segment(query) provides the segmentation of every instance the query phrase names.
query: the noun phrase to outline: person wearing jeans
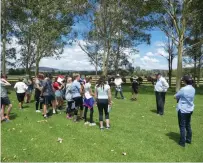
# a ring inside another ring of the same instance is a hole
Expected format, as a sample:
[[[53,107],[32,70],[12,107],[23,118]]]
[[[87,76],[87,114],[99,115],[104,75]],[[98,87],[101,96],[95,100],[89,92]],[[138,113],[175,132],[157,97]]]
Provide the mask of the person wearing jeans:
[[[115,80],[114,79],[115,87],[115,98],[117,98],[118,91],[120,94],[122,99],[124,99],[124,97],[122,91],[122,86],[121,85],[123,82],[119,74],[117,74]]]
[[[103,124],[103,113],[104,111],[106,122],[106,129],[109,129],[110,127],[110,122],[109,117],[108,106],[111,106],[111,92],[110,87],[107,83],[106,85],[105,77],[101,77],[98,82],[98,83],[95,88],[95,97],[96,99],[99,112],[100,129],[102,130],[104,129]]]
[[[194,109],[194,102],[195,90],[192,85],[193,83],[193,79],[188,76],[184,76],[182,79],[184,82],[186,86],[182,88],[175,94],[174,98],[178,101],[177,108],[176,107],[178,114],[178,121],[180,132],[180,138],[179,145],[183,147],[185,147],[185,143],[187,143],[191,144],[192,138],[191,119],[192,114]],[[186,133],[185,135],[185,131],[186,129]]]
[[[157,81],[155,87],[156,102],[157,106],[157,114],[159,115],[163,115],[164,113],[165,97],[167,90],[169,87],[169,86],[166,80],[164,80],[166,79],[162,77],[160,73],[159,73],[155,76],[157,77]]]

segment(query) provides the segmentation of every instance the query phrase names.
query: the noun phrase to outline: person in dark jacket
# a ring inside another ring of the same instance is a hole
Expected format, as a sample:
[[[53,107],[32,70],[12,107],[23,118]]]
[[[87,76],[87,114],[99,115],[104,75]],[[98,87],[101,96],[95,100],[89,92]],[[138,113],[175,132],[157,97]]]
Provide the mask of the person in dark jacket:
[[[135,100],[136,102],[138,93],[138,88],[139,84],[137,80],[138,78],[137,77],[133,77],[132,80],[132,96],[131,100]]]

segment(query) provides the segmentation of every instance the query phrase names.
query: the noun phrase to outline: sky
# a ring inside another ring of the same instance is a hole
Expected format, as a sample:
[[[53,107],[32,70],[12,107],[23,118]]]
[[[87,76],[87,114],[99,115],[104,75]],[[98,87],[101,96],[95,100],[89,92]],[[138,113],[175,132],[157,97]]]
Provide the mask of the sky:
[[[157,29],[150,31],[151,37],[151,44],[149,45],[146,44],[142,44],[136,47],[138,49],[139,53],[130,56],[129,60],[133,62],[133,66],[136,67],[140,67],[143,69],[151,70],[152,69],[162,69],[167,70],[168,66],[167,59],[160,55],[163,55],[167,57],[168,55],[164,50],[163,48],[164,42],[166,38],[164,34],[164,33]],[[94,70],[94,66],[91,65],[89,61],[88,57],[81,49],[76,42],[71,46],[66,46],[62,55],[60,60],[56,60],[55,58],[43,58],[40,62],[40,66],[56,68],[66,70]],[[80,27],[87,28],[83,25],[79,24],[73,27],[79,31]],[[173,62],[173,69],[176,69],[177,65],[177,58],[175,58]]]
[[[130,56],[129,60],[132,62],[134,67],[140,67],[143,69],[151,70],[152,69],[158,69],[167,70],[168,66],[167,59],[162,56],[168,56],[168,54],[164,51],[163,47],[166,36],[160,30],[156,29],[153,30],[148,32],[151,34],[151,44],[149,45],[145,44],[141,44],[135,48],[139,51],[137,54],[131,55]],[[79,71],[84,70],[86,71],[91,70],[95,70],[94,66],[91,65],[87,56],[78,45],[75,41],[71,46],[69,45],[65,46],[64,51],[59,60],[54,57],[41,59],[40,63],[40,67],[47,67],[60,69],[65,70],[74,70]],[[85,24],[85,22],[80,22],[73,27],[73,30],[77,30],[78,31],[83,30],[83,31],[88,29],[88,24]],[[173,69],[177,69],[177,58],[175,58],[173,62]],[[13,43],[11,46],[16,48],[18,52],[20,48],[17,44]],[[127,52],[131,50],[127,49],[126,49]]]

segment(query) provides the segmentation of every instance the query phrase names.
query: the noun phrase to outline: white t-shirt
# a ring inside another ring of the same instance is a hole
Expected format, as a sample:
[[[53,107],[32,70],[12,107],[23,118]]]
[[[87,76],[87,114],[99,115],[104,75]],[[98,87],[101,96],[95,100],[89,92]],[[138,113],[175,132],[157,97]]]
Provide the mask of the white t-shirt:
[[[116,78],[114,82],[116,86],[121,86],[122,82],[123,82],[121,78]]]
[[[17,82],[14,87],[15,90],[16,88],[17,92],[18,93],[25,93],[28,88],[28,86],[23,82]]]
[[[111,87],[107,84],[105,84],[104,87],[97,87],[97,86],[96,84],[95,90],[97,91],[97,95],[98,99],[108,99],[108,92],[110,88]]]
[[[90,85],[90,83],[86,83],[84,86],[85,93],[85,97],[88,99],[92,97],[90,94],[91,83]]]

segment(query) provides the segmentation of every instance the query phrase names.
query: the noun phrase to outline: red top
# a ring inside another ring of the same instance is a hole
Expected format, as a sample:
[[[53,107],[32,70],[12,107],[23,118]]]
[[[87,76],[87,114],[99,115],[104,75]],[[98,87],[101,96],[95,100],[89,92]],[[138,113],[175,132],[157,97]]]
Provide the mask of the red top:
[[[59,90],[59,86],[60,86],[58,82],[54,82],[53,85],[53,87],[55,90]]]

